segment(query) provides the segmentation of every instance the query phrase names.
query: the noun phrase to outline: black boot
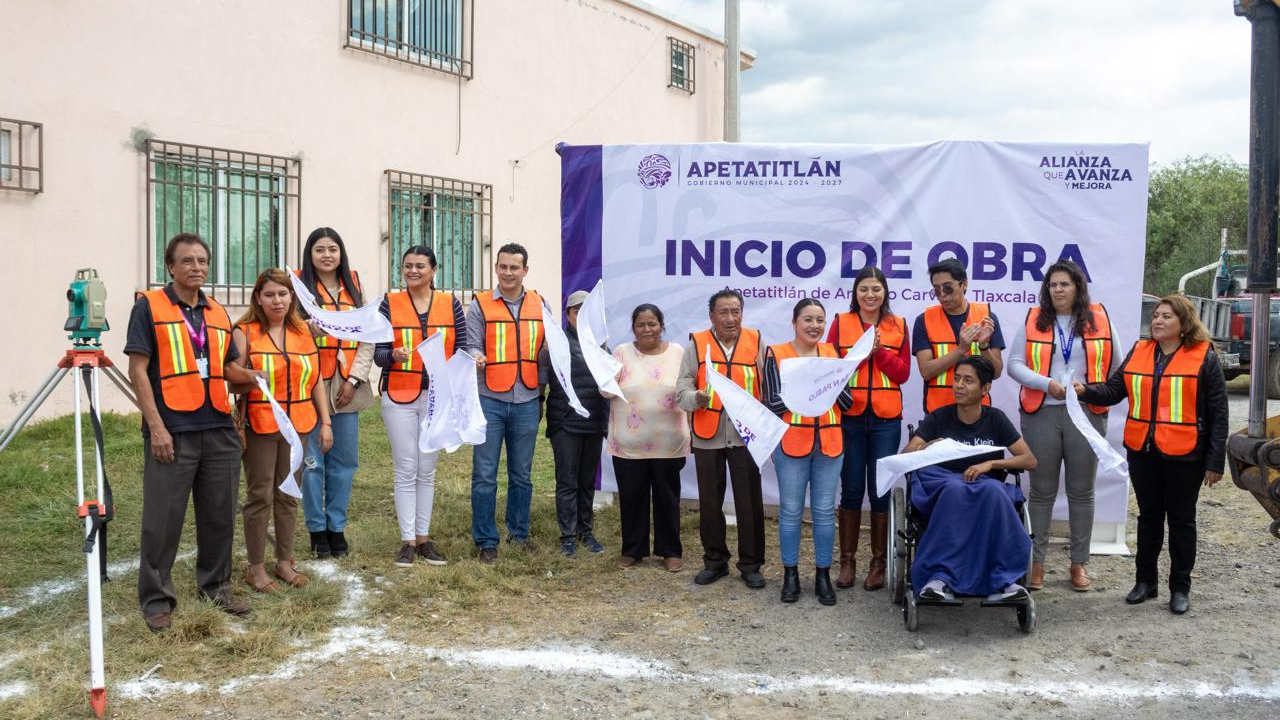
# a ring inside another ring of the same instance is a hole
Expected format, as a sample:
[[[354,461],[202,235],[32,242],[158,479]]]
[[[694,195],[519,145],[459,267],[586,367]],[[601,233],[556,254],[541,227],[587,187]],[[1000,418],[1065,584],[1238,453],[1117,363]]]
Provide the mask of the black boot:
[[[797,566],[784,566],[784,575],[781,593],[781,601],[785,603],[793,603],[798,601],[800,590],[798,570]]]
[[[327,558],[331,557],[331,548],[328,535],[324,530],[319,532],[309,532],[310,538],[311,548],[317,558]]]
[[[830,606],[836,604],[836,593],[831,583],[829,566],[816,568],[815,579],[815,592],[821,604]]]
[[[329,548],[330,547],[333,558],[343,558],[348,556],[349,547],[343,532],[327,531]]]

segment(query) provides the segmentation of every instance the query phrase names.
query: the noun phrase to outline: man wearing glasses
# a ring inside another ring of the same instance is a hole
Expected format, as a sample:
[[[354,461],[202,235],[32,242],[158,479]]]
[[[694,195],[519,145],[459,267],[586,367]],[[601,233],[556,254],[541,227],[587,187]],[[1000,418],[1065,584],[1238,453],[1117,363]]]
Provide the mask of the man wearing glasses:
[[[923,399],[924,411],[928,413],[956,402],[953,390],[954,368],[964,357],[980,354],[992,363],[995,377],[999,377],[1002,371],[1002,351],[1005,345],[998,320],[985,303],[969,303],[965,296],[968,286],[966,269],[957,259],[948,258],[929,267],[930,282],[939,304],[928,308],[914,322],[912,341],[918,366],[925,383]],[[991,405],[988,395],[982,402]]]

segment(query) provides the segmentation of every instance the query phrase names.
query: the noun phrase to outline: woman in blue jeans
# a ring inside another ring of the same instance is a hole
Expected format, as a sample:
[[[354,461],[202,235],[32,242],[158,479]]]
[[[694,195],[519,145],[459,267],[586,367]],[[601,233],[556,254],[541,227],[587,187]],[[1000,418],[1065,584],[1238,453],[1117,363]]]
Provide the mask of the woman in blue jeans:
[[[808,357],[838,357],[832,344],[821,342],[826,324],[824,308],[818,300],[805,297],[794,306],[792,322],[796,335],[791,342],[769,346],[764,359],[764,395],[768,408],[790,425],[772,456],[779,487],[779,539],[784,575],[781,599],[784,603],[797,602],[800,591],[798,564],[801,520],[807,491],[810,497],[815,563],[815,593],[822,605],[835,605],[836,598],[830,577],[835,531],[835,499],[842,462],[843,443],[839,415],[852,402],[848,387],[838,397],[837,404],[818,417],[806,417],[790,412],[781,398],[779,364],[788,359]]]
[[[887,280],[880,269],[869,265],[857,274],[853,287],[853,301],[849,312],[835,316],[828,338],[842,358],[867,330],[876,333],[875,347],[870,357],[861,364],[849,382],[852,401],[842,419],[844,449],[839,517],[840,569],[836,582],[838,588],[849,588],[855,583],[857,550],[864,496],[869,498],[872,558],[863,585],[866,590],[880,590],[885,584],[888,515],[888,495],[876,495],[876,460],[896,453],[901,439],[902,407],[901,386],[910,375],[910,340],[904,319],[893,314],[889,306]]]

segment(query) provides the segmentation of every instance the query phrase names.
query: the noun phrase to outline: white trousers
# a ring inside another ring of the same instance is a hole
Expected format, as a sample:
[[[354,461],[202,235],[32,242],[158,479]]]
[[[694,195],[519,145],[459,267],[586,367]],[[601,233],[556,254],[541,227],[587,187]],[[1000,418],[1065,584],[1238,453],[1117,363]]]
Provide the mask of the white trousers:
[[[394,466],[394,502],[402,542],[409,542],[417,536],[428,536],[434,497],[434,480],[439,452],[420,452],[418,443],[421,423],[427,416],[427,393],[423,392],[414,403],[398,404],[385,394],[381,397],[381,415],[389,437]]]

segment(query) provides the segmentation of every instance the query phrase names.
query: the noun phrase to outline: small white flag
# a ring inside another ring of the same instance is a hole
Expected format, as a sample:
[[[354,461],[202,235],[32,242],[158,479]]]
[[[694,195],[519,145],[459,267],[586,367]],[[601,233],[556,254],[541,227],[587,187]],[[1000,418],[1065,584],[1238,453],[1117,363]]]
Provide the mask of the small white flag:
[[[474,357],[462,350],[458,350],[446,363],[452,387],[454,420],[463,445],[479,445],[486,441],[487,424],[479,398],[477,376]]]
[[[597,385],[602,392],[612,397],[617,397],[626,403],[626,399],[615,378],[623,364],[600,346],[608,341],[607,324],[604,309],[605,303],[603,281],[599,280],[580,308],[577,319],[577,330],[584,359]]]
[[[874,327],[865,332],[843,358],[807,357],[787,358],[779,362],[780,389],[779,395],[789,410],[802,416],[813,417],[821,415],[829,411],[860,364],[869,356],[874,345]]]
[[[706,379],[709,389],[719,396],[723,409],[739,434],[759,468],[763,468],[787,430],[787,424],[746,391],[712,367],[710,349],[708,345],[705,359]]]
[[[1061,381],[1067,392],[1066,404],[1069,417],[1076,429],[1081,433],[1095,453],[1099,463],[1098,470],[1107,473],[1117,470],[1128,476],[1127,458],[1122,455],[1091,425],[1086,417],[1086,409],[1082,406],[1076,393],[1071,378]]]
[[[429,378],[427,413],[420,424],[419,447],[422,452],[455,451],[462,445],[476,445],[484,442],[487,424],[480,408],[474,358],[460,349],[446,361],[443,352],[444,334],[439,330],[416,348]]]
[[[269,401],[275,421],[282,436],[290,444],[290,469],[288,475],[278,488],[284,494],[297,498],[302,498],[302,493],[295,479],[295,475],[302,464],[304,456],[304,446],[287,414],[274,398],[263,378],[257,376],[256,382],[262,394]]]
[[[299,302],[314,323],[332,337],[361,342],[387,342],[393,339],[392,327],[389,321],[378,312],[380,301],[375,299],[358,309],[347,311],[337,311],[324,309],[318,305],[311,292],[293,271],[285,268]]]
[[[894,486],[903,485],[905,473],[922,468],[964,458],[1004,451],[1005,446],[973,445],[964,444],[950,438],[944,438],[918,451],[901,453],[881,458],[876,461],[876,472],[877,494],[882,496],[888,493]]]
[[[567,337],[545,304],[542,309],[543,317],[543,325],[552,369],[566,394],[570,405],[579,416],[586,418],[591,414],[582,405],[577,396],[571,381],[571,354]]]

